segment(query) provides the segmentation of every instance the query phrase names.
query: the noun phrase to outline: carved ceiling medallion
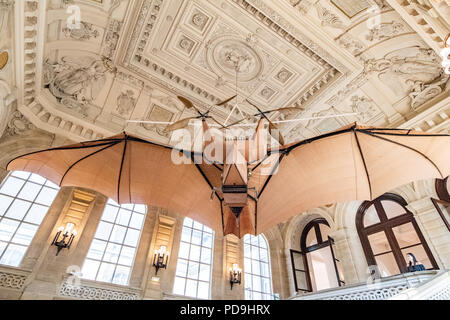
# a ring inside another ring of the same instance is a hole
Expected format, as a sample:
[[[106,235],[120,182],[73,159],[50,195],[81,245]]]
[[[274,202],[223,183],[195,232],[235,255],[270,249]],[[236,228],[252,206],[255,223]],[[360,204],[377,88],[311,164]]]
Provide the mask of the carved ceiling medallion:
[[[218,74],[227,76],[229,78],[234,79],[236,75],[236,69],[238,72],[239,81],[250,81],[258,77],[262,71],[263,67],[261,58],[255,50],[245,43],[245,41],[238,39],[226,37],[219,37],[211,42],[206,54],[207,56],[207,61],[212,70]]]

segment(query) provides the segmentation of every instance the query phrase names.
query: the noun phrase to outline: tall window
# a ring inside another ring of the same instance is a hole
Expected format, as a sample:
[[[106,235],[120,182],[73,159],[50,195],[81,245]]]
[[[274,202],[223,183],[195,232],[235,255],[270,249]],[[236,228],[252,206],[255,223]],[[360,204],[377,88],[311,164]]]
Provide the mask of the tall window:
[[[122,285],[128,285],[130,276],[134,261],[147,209],[145,205],[139,205],[129,204],[119,205],[111,199],[109,199],[104,210],[95,235],[82,268],[82,277],[86,279],[112,283]]]
[[[307,280],[310,291],[319,291],[339,286],[343,284],[342,277],[337,264],[338,260],[335,258],[333,248],[333,241],[331,237],[329,237],[331,230],[327,221],[322,218],[318,218],[309,222],[305,227],[302,233],[300,242],[302,253],[305,257],[306,262]]]
[[[176,273],[173,292],[176,294],[197,298],[206,299],[210,298],[211,271],[212,261],[212,254],[214,235],[212,229],[209,228],[189,218],[185,218],[184,220],[178,257]]]
[[[32,240],[48,210],[59,190],[58,186],[38,175],[20,171],[13,171],[2,183],[0,189],[0,264],[12,266],[19,266]]]
[[[358,211],[356,219],[356,225],[366,257],[369,266],[377,266],[381,277],[385,277],[408,272],[408,253],[413,254],[417,261],[427,269],[437,269],[437,265],[414,218],[413,214],[406,208],[407,203],[404,199],[397,195],[387,193],[372,201],[367,201],[362,204]]]
[[[244,272],[245,294],[245,298],[249,300],[269,300],[273,299],[271,272],[268,245],[266,239],[261,235],[255,236],[248,234],[243,237],[244,243]]]

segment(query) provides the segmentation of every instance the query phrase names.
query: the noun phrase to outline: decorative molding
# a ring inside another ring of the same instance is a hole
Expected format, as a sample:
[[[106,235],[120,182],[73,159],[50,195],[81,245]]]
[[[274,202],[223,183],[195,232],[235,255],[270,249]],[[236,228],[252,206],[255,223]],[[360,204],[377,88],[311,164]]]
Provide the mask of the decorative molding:
[[[17,111],[14,111],[7,125],[7,127],[5,131],[4,136],[10,136],[21,135],[26,132],[30,130],[36,129],[36,128],[20,111],[16,110]]]
[[[66,282],[64,282],[60,288],[59,292],[60,296],[86,300],[139,300],[142,298],[138,292],[134,292],[130,290],[119,290],[112,286],[114,288],[106,288],[106,285],[101,287],[93,284],[91,285],[86,284],[82,284],[78,286],[71,285]]]
[[[17,269],[6,267],[0,267],[0,288],[12,289],[19,290],[23,290],[24,288],[25,283],[30,273],[30,272],[25,271]]]

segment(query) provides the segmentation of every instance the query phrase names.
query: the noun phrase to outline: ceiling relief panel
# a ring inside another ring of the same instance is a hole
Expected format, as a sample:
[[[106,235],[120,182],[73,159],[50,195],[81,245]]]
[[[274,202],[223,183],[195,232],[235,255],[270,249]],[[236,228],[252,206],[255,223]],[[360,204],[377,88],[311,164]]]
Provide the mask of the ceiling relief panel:
[[[296,40],[298,48],[294,49],[289,41],[282,39],[286,48],[284,52],[274,48],[272,39],[279,43],[279,35],[267,29],[267,24],[251,15],[238,4],[231,1],[205,3],[204,1],[171,2],[156,1],[159,9],[155,10],[155,2],[146,1],[141,9],[149,14],[139,17],[128,52],[135,45],[134,54],[127,54],[125,60],[133,70],[142,75],[151,75],[167,86],[198,100],[203,104],[217,101],[233,95],[237,89],[240,102],[246,98],[258,103],[264,108],[293,104],[309,99],[321,88],[326,86],[334,76],[338,75],[338,71]],[[233,106],[216,111],[215,116],[223,121]],[[242,102],[241,108],[246,115],[254,113],[253,108]],[[263,29],[272,32],[272,38],[260,36]]]
[[[18,109],[35,124],[39,124],[49,131],[65,135],[74,140],[101,138],[125,130],[162,143],[172,143],[170,134],[164,133],[164,125],[127,123],[127,120],[176,121],[193,114],[176,99],[177,94],[188,97],[204,110],[211,105],[238,93],[238,98],[227,105],[212,109],[212,115],[223,123],[237,102],[241,110],[232,114],[229,121],[246,118],[248,122],[255,122],[254,109],[244,101],[248,99],[265,109],[292,106],[300,107],[300,114],[272,115],[273,120],[285,120],[302,117],[340,116],[333,119],[318,119],[279,125],[287,142],[325,133],[352,122],[384,126],[399,126],[448,96],[448,76],[443,74],[435,44],[448,27],[440,9],[426,1],[419,7],[415,1],[379,0],[220,0],[216,1],[198,0],[181,1],[155,0],[124,1],[70,0],[35,1],[26,0],[23,22],[23,44],[24,58],[22,62],[23,75],[18,82]],[[81,14],[79,28],[68,28],[68,5],[79,5]],[[12,72],[10,50],[0,46],[0,57],[7,62],[0,73]],[[421,33],[417,24],[422,17],[434,34]],[[414,7],[418,15],[413,20],[405,12]],[[341,113],[358,113],[353,116],[340,117]]]

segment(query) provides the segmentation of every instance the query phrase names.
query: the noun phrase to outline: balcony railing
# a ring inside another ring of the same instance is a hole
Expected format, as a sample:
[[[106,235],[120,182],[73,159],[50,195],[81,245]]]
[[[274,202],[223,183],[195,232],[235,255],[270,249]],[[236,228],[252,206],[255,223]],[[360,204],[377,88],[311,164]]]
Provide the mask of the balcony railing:
[[[442,299],[450,299],[450,271],[433,271],[424,271],[404,274],[380,279],[366,283],[361,283],[305,294],[298,294],[290,299],[294,300],[376,300],[399,299],[410,300],[419,299],[423,300]]]

